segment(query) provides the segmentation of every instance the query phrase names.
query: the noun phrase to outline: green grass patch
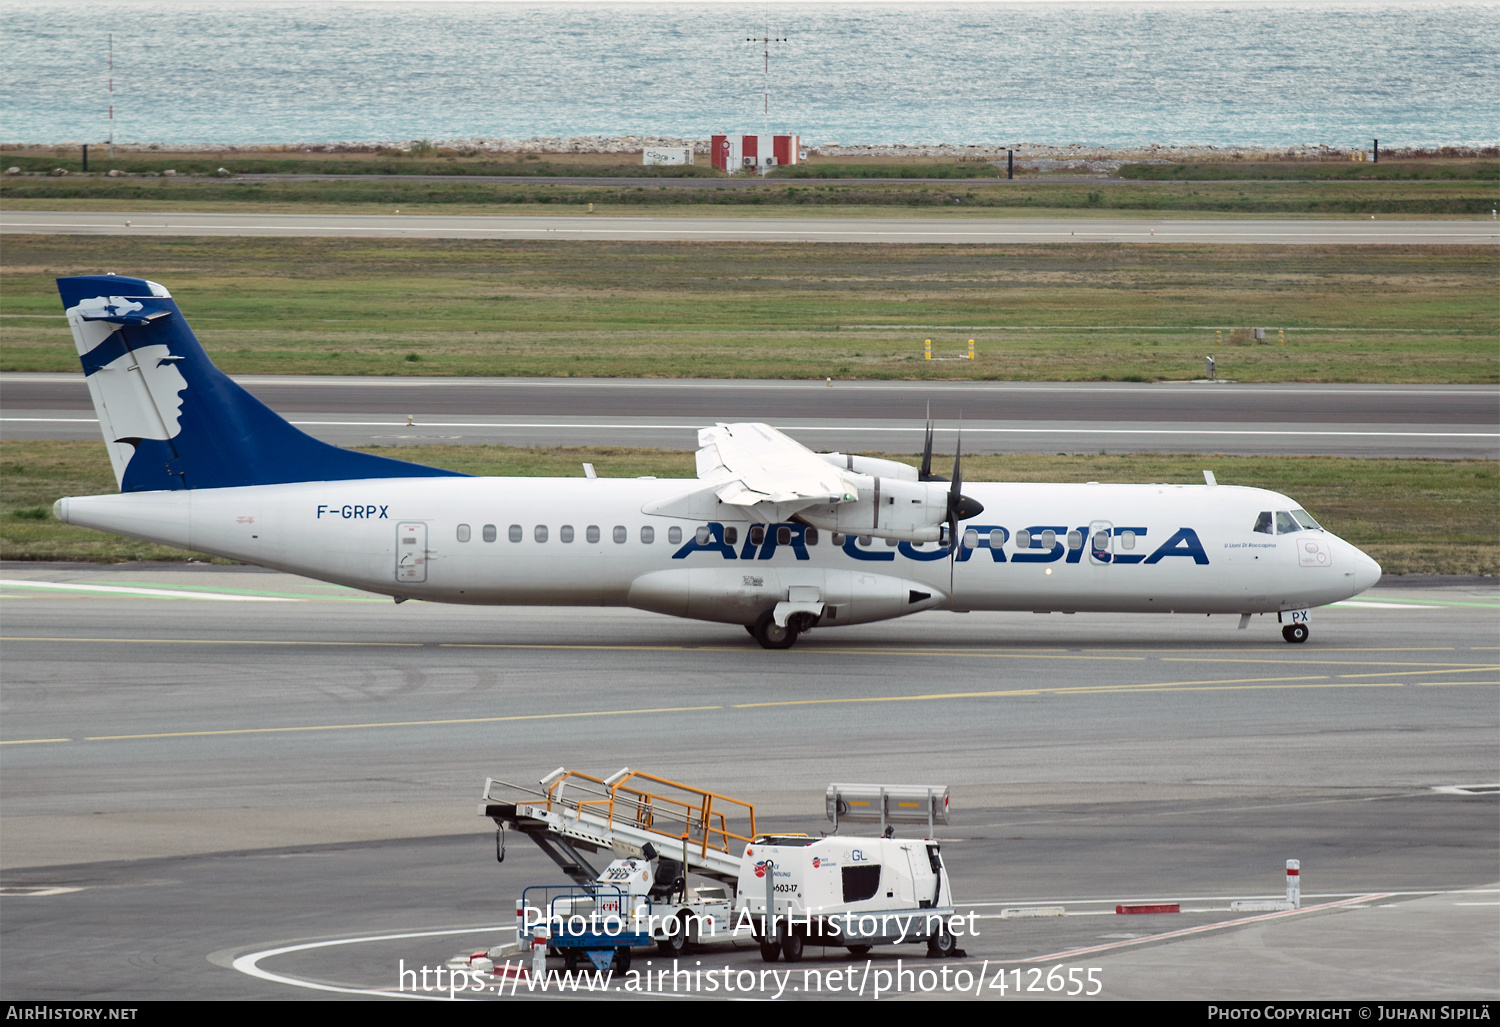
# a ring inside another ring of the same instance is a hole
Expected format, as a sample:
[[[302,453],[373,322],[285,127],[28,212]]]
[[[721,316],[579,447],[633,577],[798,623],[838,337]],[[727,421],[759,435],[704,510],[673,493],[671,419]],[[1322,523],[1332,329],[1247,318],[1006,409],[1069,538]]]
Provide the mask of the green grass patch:
[[[1067,246],[850,245],[721,243],[531,242],[20,235],[6,237],[0,315],[0,370],[75,371],[77,355],[58,307],[55,276],[109,271],[152,278],[172,290],[217,365],[231,373],[425,375],[1177,381],[1201,376],[1205,354],[1216,356],[1219,376],[1247,381],[1496,382],[1500,315],[1493,298],[1500,257],[1492,247],[1255,247],[1086,244]],[[1216,345],[1213,326],[1249,326],[1286,327],[1287,346]],[[974,337],[978,360],[921,359],[927,337],[939,358],[959,355]]]
[[[0,182],[0,200],[15,209],[97,203],[117,209],[171,209],[146,204],[179,204],[182,210],[222,209],[227,203],[272,207],[323,204],[361,204],[407,211],[477,209],[498,213],[530,213],[536,208],[616,210],[621,212],[696,211],[719,215],[744,211],[837,210],[866,212],[952,210],[967,215],[1035,215],[1042,212],[1090,210],[1120,214],[1317,217],[1357,215],[1398,215],[1428,217],[1488,215],[1500,195],[1495,182],[1451,181],[1078,182],[956,180],[952,185],[888,180],[854,184],[776,179],[747,188],[697,189],[657,186],[620,186],[478,182],[457,178],[434,181],[375,180],[243,181],[229,179],[69,177],[9,177]]]
[[[1398,181],[1432,180],[1439,181],[1478,181],[1493,184],[1500,180],[1500,162],[1479,160],[1463,161],[1386,160],[1378,162],[1297,162],[1275,161],[1197,162],[1161,164],[1126,164],[1118,171],[1121,178],[1138,181],[1295,180]]]
[[[1266,487],[1292,496],[1330,530],[1368,551],[1388,573],[1494,574],[1500,571],[1500,463],[1491,461],[1361,460],[1320,457],[1139,456],[1029,455],[965,456],[965,476],[968,481],[1129,482],[1202,483],[1202,468],[1213,468],[1221,484]],[[113,493],[115,482],[102,443],[41,441],[0,443],[0,559],[73,561],[186,560],[193,554],[59,523],[50,516],[51,503],[62,496]],[[505,476],[579,476],[582,462],[592,462],[602,477],[693,478],[693,452],[605,447],[522,448],[485,445],[436,445],[404,447],[362,447],[364,451],[480,475]],[[915,464],[915,456],[883,454]]]

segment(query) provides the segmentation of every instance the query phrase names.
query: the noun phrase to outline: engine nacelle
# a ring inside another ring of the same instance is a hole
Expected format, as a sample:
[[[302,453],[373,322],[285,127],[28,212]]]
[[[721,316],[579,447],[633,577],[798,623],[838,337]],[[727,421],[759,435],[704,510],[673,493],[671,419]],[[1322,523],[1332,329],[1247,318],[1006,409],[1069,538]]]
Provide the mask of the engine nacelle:
[[[941,540],[948,513],[947,485],[940,483],[930,483],[862,475],[854,480],[858,487],[858,501],[805,508],[797,512],[799,519],[823,530],[916,542],[935,542]]]
[[[837,467],[859,474],[898,480],[915,482],[919,480],[919,470],[906,464],[895,461],[834,452],[816,454],[820,458]]]

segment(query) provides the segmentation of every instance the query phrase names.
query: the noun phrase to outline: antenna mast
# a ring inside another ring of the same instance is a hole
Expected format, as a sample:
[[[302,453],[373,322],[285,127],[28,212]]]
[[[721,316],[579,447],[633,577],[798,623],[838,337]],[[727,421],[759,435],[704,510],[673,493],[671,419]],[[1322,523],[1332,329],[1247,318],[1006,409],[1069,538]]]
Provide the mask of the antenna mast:
[[[113,66],[112,33],[108,35],[108,66],[109,70],[108,85],[109,100],[108,115],[109,127],[108,140],[108,158],[113,159]]]
[[[788,41],[785,37],[774,37],[770,36],[769,17],[769,3],[766,12],[766,23],[765,34],[761,37],[748,37],[746,41],[763,43],[764,71],[763,110],[763,132],[769,135],[769,87],[770,83],[769,64],[769,45],[773,42],[784,43]]]

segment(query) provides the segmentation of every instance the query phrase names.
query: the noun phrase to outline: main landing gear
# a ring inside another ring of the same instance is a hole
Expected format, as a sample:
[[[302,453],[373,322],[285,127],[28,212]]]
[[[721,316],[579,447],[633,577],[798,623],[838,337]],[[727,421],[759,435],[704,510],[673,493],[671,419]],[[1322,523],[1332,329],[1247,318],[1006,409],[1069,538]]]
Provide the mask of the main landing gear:
[[[801,630],[795,619],[789,619],[785,626],[779,626],[775,623],[773,611],[767,610],[760,615],[753,625],[747,625],[747,630],[760,646],[767,649],[782,650],[791,648],[796,642]]]

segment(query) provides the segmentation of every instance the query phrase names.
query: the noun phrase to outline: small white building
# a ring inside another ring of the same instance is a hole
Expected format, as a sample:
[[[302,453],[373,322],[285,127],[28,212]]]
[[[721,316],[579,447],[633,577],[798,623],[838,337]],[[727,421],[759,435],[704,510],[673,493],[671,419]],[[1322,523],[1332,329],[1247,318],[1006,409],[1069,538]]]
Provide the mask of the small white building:
[[[694,149],[690,147],[646,147],[643,151],[643,165],[692,165],[694,161]]]

